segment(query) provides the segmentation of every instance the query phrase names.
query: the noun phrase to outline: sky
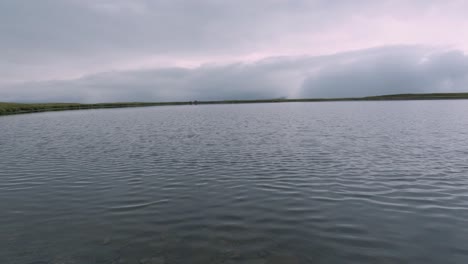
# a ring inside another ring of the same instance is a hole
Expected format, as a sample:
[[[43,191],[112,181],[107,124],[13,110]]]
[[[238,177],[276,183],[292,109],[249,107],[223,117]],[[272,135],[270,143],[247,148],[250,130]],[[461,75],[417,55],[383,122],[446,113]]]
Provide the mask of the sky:
[[[86,103],[128,101],[172,101],[240,99],[353,97],[400,93],[441,92],[468,92],[468,1],[460,0],[234,0],[0,0],[0,101],[23,102],[79,102]]]

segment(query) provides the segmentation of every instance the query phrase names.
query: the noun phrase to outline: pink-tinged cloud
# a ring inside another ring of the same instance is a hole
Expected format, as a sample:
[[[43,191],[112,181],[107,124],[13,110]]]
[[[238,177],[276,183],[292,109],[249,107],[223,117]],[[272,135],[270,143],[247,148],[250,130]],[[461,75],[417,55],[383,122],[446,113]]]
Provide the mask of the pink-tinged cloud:
[[[468,8],[468,1],[417,0],[413,1],[393,0],[374,1],[368,0],[345,1],[305,0],[292,1],[278,0],[237,1],[141,0],[55,0],[33,1],[3,0],[0,4],[0,93],[14,95],[16,87],[34,82],[72,82],[102,75],[107,72],[124,75],[130,72],[157,71],[172,68],[181,68],[189,72],[197,72],[208,67],[217,68],[228,68],[232,65],[258,65],[271,57],[308,58],[334,54],[338,57],[347,52],[364,50],[375,47],[392,47],[402,45],[416,46],[439,52],[447,50],[468,51],[468,20],[465,13]],[[313,84],[312,72],[317,72],[320,67],[309,69],[307,74],[293,67],[276,82],[281,83],[286,79],[294,84],[294,91],[306,79]],[[90,85],[86,89],[78,86],[61,91],[58,87],[58,93],[82,94],[85,90],[90,94],[98,94]],[[356,57],[354,67],[366,68],[367,59]],[[136,78],[133,83],[124,83],[129,87],[138,86],[140,82]],[[395,64],[405,64],[407,57],[401,56]],[[243,70],[252,70],[252,77],[257,73],[249,66]],[[353,72],[360,76],[371,71]],[[363,56],[365,52],[354,52]],[[230,88],[241,90],[241,86]]]
[[[0,89],[0,98],[7,101],[42,102],[47,101],[88,102],[141,101],[176,101],[199,100],[250,99],[277,98],[281,97],[300,98],[350,97],[400,93],[438,92],[457,92],[466,91],[468,84],[468,57],[462,51],[434,49],[417,46],[392,46],[342,53],[326,56],[275,57],[248,63],[218,64],[203,65],[191,69],[176,67],[106,72],[71,80],[32,82],[10,85],[5,89]]]

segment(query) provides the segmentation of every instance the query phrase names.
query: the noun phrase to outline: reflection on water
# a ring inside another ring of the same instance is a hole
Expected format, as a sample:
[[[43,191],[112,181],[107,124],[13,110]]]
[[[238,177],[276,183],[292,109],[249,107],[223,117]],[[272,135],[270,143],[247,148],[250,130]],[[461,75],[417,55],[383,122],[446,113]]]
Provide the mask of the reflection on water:
[[[468,101],[428,101],[424,102],[347,102],[155,107],[145,108],[60,112],[0,117],[0,263],[49,264],[126,263],[130,264],[189,263],[452,263],[468,263]]]

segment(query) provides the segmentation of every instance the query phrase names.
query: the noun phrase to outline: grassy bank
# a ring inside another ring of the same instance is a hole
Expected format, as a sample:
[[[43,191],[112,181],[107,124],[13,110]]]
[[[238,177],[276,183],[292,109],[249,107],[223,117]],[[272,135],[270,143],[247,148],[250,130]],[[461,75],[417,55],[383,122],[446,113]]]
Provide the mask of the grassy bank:
[[[67,103],[54,103],[34,104],[12,103],[0,103],[0,115],[18,114],[27,113],[42,112],[55,111],[72,110],[95,109],[114,108],[137,107],[151,106],[174,105],[179,105],[188,104],[191,102],[181,102],[159,103],[109,103],[89,104]]]
[[[4,115],[28,113],[52,111],[72,110],[91,109],[114,108],[137,107],[153,106],[176,105],[205,104],[227,104],[250,103],[306,102],[340,101],[362,101],[407,100],[436,100],[459,99],[468,99],[468,93],[433,93],[431,94],[400,94],[376,96],[353,98],[320,98],[298,99],[276,99],[254,100],[236,100],[214,101],[164,102],[154,103],[150,102],[146,103],[141,102],[121,103],[77,104],[79,103],[54,103],[34,104],[12,103],[0,103],[0,115]]]

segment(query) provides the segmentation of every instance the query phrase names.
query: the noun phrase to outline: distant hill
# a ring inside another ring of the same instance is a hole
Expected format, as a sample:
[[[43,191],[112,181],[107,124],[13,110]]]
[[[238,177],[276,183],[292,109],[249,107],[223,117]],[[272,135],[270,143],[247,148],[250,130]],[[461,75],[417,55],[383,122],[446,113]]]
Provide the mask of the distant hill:
[[[435,99],[468,99],[468,93],[429,93],[427,94],[396,94],[386,95],[374,96],[364,97],[364,99],[371,100],[425,100],[430,99],[428,100]]]

